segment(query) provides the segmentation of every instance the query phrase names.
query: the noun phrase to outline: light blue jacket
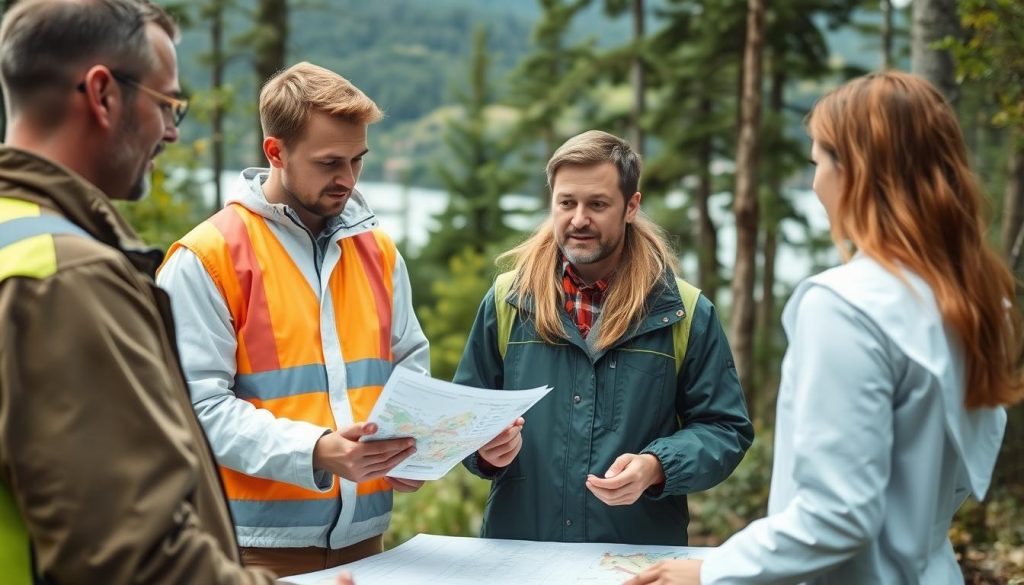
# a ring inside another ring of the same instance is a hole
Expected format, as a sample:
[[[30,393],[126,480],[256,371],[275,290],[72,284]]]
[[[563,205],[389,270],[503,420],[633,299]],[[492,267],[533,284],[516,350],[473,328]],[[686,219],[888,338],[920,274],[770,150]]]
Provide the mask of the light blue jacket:
[[[170,293],[176,325],[178,347],[193,406],[219,463],[248,475],[291,483],[310,490],[329,491],[335,479],[329,472],[313,469],[312,454],[317,440],[330,429],[304,421],[280,418],[234,395],[237,343],[228,305],[201,261],[189,250],[183,247],[170,256],[158,275],[157,283]],[[316,239],[304,228],[295,211],[285,205],[268,203],[261,188],[267,177],[267,170],[252,168],[243,171],[231,200],[262,216],[320,301],[321,311],[308,318],[320,320],[332,412],[339,427],[353,423],[347,395],[348,383],[329,287],[331,275],[340,259],[341,249],[335,242],[378,226],[378,221],[361,194],[354,190],[341,216],[329,218],[327,226]],[[260,506],[243,507],[232,500],[232,508],[239,544],[248,547],[343,547],[383,533],[390,521],[390,493],[376,515],[367,519],[354,516],[355,506],[342,505],[356,500],[356,483],[339,478],[341,496],[340,513],[329,518],[297,509],[288,517]],[[429,346],[413,310],[406,262],[398,254],[393,273],[392,351],[394,364],[429,374]]]
[[[906,284],[873,260],[861,255],[847,264],[811,278],[798,287],[783,313],[783,324],[791,344],[784,359],[777,411],[775,454],[768,516],[751,524],[712,553],[702,566],[701,579],[705,585],[759,583],[865,584],[963,584],[963,578],[947,535],[954,513],[970,493],[981,499],[987,490],[1005,426],[1006,414],[1001,408],[964,409],[964,357],[957,338],[946,330],[930,289],[919,277],[904,271]]]

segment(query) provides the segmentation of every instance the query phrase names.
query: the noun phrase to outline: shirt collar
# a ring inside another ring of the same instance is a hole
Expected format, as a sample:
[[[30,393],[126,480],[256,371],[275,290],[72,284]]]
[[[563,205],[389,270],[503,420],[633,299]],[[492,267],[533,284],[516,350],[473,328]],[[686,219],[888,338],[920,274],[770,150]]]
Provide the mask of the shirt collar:
[[[561,263],[563,277],[567,275],[575,287],[581,290],[590,290],[595,289],[599,292],[604,292],[610,284],[610,277],[604,278],[588,284],[579,274],[575,266],[559,251],[559,259]]]

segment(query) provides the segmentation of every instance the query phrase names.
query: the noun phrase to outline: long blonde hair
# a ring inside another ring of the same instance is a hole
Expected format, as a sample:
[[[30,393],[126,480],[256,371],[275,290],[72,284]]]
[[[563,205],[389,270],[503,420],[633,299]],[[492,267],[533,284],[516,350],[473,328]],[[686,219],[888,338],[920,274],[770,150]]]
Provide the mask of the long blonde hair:
[[[1021,399],[1023,386],[1019,364],[1021,353],[1021,318],[1016,306],[1014,277],[986,240],[981,191],[968,165],[965,144],[954,113],[941,94],[925,79],[909,74],[891,71],[857,78],[819,100],[808,119],[809,133],[838,166],[841,186],[833,226],[833,237],[848,260],[849,252],[841,243],[847,240],[898,276],[898,264],[921,276],[931,287],[945,322],[959,335],[966,356],[967,370],[965,405],[971,408],[1013,404]]]
[[[664,231],[639,211],[633,222],[626,225],[622,255],[614,276],[604,294],[602,303],[601,326],[595,347],[600,350],[609,347],[645,316],[645,300],[656,284],[665,277],[666,272],[675,276],[678,262],[669,245]],[[499,266],[511,264],[516,275],[512,287],[520,306],[528,296],[533,304],[533,317],[537,333],[545,342],[552,343],[568,337],[560,318],[564,300],[558,264],[558,247],[555,241],[552,220],[548,219],[523,243],[498,257]]]

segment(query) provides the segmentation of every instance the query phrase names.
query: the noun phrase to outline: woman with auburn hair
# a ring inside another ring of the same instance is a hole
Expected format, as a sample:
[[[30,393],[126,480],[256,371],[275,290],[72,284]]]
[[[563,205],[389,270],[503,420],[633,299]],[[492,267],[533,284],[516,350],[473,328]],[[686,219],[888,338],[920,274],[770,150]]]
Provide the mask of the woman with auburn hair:
[[[793,293],[782,319],[790,344],[782,365],[769,515],[749,525],[703,559],[661,563],[630,581],[629,585],[653,583],[904,583],[941,584],[964,583],[947,535],[953,515],[971,492],[980,500],[988,489],[1007,418],[1003,408],[1021,399],[1021,330],[1012,275],[986,242],[980,190],[968,166],[964,142],[953,111],[938,91],[923,78],[904,73],[886,72],[855,79],[821,99],[807,119],[816,171],[813,187],[829,215],[833,237],[846,263],[805,280]]]

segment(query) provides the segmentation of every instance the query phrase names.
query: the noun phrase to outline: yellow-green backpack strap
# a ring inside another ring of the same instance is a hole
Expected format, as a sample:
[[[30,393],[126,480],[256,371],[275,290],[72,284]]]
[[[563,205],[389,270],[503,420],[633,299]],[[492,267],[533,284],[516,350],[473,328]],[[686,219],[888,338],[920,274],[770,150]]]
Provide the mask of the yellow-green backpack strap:
[[[0,480],[0,575],[3,575],[4,582],[13,585],[31,585],[34,581],[29,537],[12,495],[6,485]]]
[[[676,277],[676,282],[684,308],[685,313],[684,317],[673,325],[673,339],[676,375],[680,371],[686,354],[692,321],[701,291],[682,279]]]
[[[494,283],[494,297],[497,320],[497,342],[500,356],[504,360],[506,353],[516,309],[506,299],[511,290],[514,279],[515,273],[510,271],[499,275]]]

